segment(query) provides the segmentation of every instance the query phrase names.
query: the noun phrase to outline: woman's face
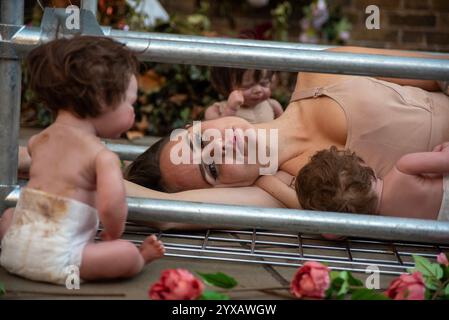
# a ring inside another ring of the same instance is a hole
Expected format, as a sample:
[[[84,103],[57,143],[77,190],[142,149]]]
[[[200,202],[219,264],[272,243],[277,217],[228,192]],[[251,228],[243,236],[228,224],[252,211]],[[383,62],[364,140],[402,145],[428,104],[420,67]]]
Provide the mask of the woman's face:
[[[169,192],[175,192],[194,189],[218,187],[232,187],[252,185],[259,176],[259,165],[249,156],[252,149],[257,147],[256,135],[251,135],[251,132],[256,132],[255,128],[244,119],[236,117],[224,117],[199,123],[179,131],[178,139],[168,142],[161,151],[160,166],[163,182]],[[182,148],[189,151],[187,161],[180,162],[173,159],[181,154],[178,151]],[[200,160],[197,156],[195,161],[194,154],[201,155]]]

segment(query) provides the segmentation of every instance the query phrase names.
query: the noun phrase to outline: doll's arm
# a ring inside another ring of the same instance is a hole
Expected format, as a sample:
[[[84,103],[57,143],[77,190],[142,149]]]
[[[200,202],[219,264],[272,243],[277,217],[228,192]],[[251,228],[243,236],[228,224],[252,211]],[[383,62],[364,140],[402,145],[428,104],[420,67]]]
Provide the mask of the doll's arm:
[[[449,148],[437,146],[434,150],[440,149],[441,151],[413,153],[405,155],[399,159],[399,160],[396,164],[396,168],[400,171],[406,174],[416,175],[435,174],[445,174],[449,173]]]
[[[272,107],[274,112],[275,118],[277,118],[283,113],[283,109],[281,105],[278,101],[273,99],[269,99],[269,102]]]
[[[98,211],[100,220],[104,228],[102,235],[103,240],[112,240],[120,238],[124,230],[126,220],[128,211],[124,183],[120,166],[120,162],[118,156],[104,148],[97,156],[95,162],[97,187],[96,188],[96,207]]]
[[[222,115],[225,116],[234,116],[239,109],[244,103],[244,97],[242,91],[238,90],[233,90],[235,91],[232,91],[228,98],[226,106],[223,109]]]
[[[218,118],[221,116],[220,110],[220,102],[217,102],[213,104],[206,109],[205,114],[204,116],[205,120],[210,120]]]

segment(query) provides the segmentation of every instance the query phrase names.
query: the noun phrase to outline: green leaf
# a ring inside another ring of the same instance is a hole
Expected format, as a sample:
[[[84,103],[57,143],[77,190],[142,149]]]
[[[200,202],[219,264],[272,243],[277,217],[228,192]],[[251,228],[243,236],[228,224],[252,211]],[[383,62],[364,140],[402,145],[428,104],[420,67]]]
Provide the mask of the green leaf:
[[[432,290],[436,290],[438,289],[440,285],[440,281],[432,277],[424,277],[424,282],[427,289]]]
[[[363,282],[360,280],[354,277],[353,276],[349,271],[348,273],[348,281],[351,286],[358,286],[363,287]]]
[[[333,281],[338,278],[339,278],[340,274],[339,272],[335,271],[331,271],[330,273],[330,277],[331,281]]]
[[[5,294],[6,292],[5,288],[3,284],[3,283],[0,282],[0,296]]]
[[[326,290],[325,295],[325,299],[332,299],[332,295],[334,291],[334,287],[332,285]]]
[[[228,300],[230,299],[228,295],[219,293],[214,291],[209,291],[207,290],[203,292],[203,293],[199,298],[199,300]]]
[[[206,283],[206,284],[222,288],[229,289],[235,287],[238,283],[235,279],[221,272],[215,273],[216,274],[208,273],[203,273],[197,272]]]
[[[424,277],[430,277],[434,278],[438,280],[442,278],[443,276],[443,270],[439,264],[433,263],[432,263],[427,259],[423,257],[419,256],[413,255],[413,260],[414,258],[416,270],[420,271]]]
[[[389,299],[386,295],[382,294],[370,289],[365,288],[361,288],[354,291],[351,297],[352,300],[389,300]]]
[[[349,290],[349,286],[350,288],[348,281],[344,281],[337,294],[337,296],[341,296],[347,294]]]
[[[447,284],[444,290],[444,294],[448,296],[449,296],[449,284]]]

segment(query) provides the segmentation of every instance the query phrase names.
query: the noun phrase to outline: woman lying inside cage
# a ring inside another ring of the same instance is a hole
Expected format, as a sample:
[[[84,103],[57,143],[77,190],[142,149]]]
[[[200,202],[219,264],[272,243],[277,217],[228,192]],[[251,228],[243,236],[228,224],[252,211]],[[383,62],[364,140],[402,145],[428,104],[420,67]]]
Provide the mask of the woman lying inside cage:
[[[282,208],[301,208],[295,190],[295,177],[317,151],[335,146],[338,150],[354,150],[373,170],[378,178],[383,178],[404,154],[431,151],[437,146],[449,140],[449,99],[437,81],[311,73],[300,72],[290,103],[283,114],[272,121],[252,124],[240,117],[226,117],[200,122],[176,130],[153,145],[130,165],[125,174],[127,195],[136,197]],[[445,59],[449,57],[400,51],[354,47],[329,48],[329,51]]]
[[[142,197],[268,207],[300,208],[293,182],[298,172],[317,151],[334,146],[338,149],[351,149],[361,156],[381,179],[392,169],[401,156],[409,153],[431,151],[438,145],[449,140],[449,97],[444,94],[436,81],[383,78],[311,73],[299,73],[297,83],[289,105],[281,116],[269,122],[251,124],[240,117],[225,117],[194,124],[183,129],[177,129],[168,137],[163,138],[136,159],[126,172],[128,195]],[[330,49],[332,51],[422,57],[435,57],[426,54],[374,49],[345,47]]]

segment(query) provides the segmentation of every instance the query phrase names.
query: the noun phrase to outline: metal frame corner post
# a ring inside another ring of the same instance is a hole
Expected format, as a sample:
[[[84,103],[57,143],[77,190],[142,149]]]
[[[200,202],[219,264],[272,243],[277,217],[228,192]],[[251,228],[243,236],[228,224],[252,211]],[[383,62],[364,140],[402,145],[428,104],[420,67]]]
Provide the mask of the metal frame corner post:
[[[5,46],[0,46],[0,75],[2,79],[0,82],[0,197],[0,215],[3,211],[4,207],[4,199],[11,189],[17,182],[18,144],[20,116],[21,86],[21,60],[17,57],[12,56],[5,50]],[[23,25],[24,7],[24,0],[1,0],[0,5],[0,24]]]
[[[82,0],[81,3],[81,8],[83,9],[90,10],[96,17],[97,13],[98,0]]]

